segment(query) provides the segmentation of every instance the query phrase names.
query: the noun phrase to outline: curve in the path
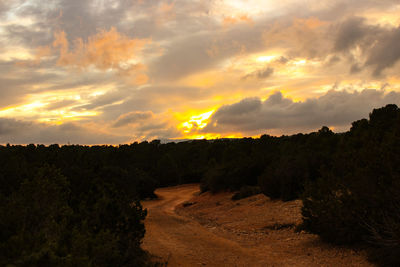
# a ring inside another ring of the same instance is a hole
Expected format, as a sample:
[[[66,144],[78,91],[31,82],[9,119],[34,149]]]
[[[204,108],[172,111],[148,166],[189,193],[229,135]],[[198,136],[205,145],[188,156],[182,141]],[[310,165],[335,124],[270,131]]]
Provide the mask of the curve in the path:
[[[258,258],[252,253],[251,249],[242,247],[237,243],[214,234],[194,220],[186,217],[180,216],[174,212],[176,206],[191,198],[195,193],[199,192],[199,185],[194,184],[165,188],[155,190],[160,199],[143,202],[143,206],[148,210],[148,215],[145,222],[146,230],[146,234],[143,244],[143,248],[153,254],[168,260],[168,266],[272,266],[272,264],[268,264],[265,259]]]

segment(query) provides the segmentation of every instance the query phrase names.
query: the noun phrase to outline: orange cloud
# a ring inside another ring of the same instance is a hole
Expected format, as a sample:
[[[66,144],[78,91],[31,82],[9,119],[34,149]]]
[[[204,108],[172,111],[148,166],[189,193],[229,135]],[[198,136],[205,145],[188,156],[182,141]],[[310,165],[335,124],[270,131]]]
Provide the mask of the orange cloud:
[[[97,34],[88,38],[87,43],[81,38],[77,38],[74,42],[74,48],[70,50],[66,34],[63,31],[55,33],[54,38],[53,47],[59,49],[59,56],[58,65],[69,66],[73,66],[82,68],[86,68],[90,66],[94,66],[99,69],[104,70],[111,68],[119,68],[121,63],[125,63],[136,58],[136,52],[144,47],[145,44],[149,42],[148,40],[136,39],[130,39],[126,36],[118,32],[115,28],[111,28],[110,31],[102,30]]]
[[[276,47],[285,48],[293,55],[305,57],[313,57],[313,58],[326,55],[331,48],[331,40],[332,36],[326,35],[327,30],[330,22],[322,21],[317,18],[309,17],[311,18],[304,19],[294,18],[292,23],[282,22],[276,22],[263,32],[263,37],[268,46],[272,46]],[[318,50],[314,48],[318,46]]]
[[[314,29],[318,28],[327,24],[327,22],[319,20],[320,19],[313,17],[309,17],[311,18],[302,19],[298,18],[294,19],[294,23],[293,24],[297,25],[299,27],[305,27],[310,29]]]
[[[66,62],[69,60],[65,59],[68,57],[69,51],[69,44],[66,35],[67,34],[63,31],[58,32],[54,33],[54,40],[52,45],[56,48],[59,47],[60,57],[58,63],[59,61],[59,65],[62,62]]]
[[[52,53],[51,48],[47,46],[40,46],[42,47],[38,47],[36,50],[35,64],[39,64],[42,58],[45,57],[50,56]]]
[[[147,75],[144,73],[147,71],[147,67],[144,64],[138,63],[137,64],[133,64],[126,67],[119,67],[118,70],[118,74],[123,77],[126,78],[128,82],[132,84],[139,85],[145,84],[147,83],[149,79]]]
[[[234,16],[224,17],[223,22],[222,22],[224,27],[230,26],[237,23],[241,22],[245,22],[251,24],[253,24],[253,20],[249,17],[246,15],[242,15],[240,16]]]
[[[172,11],[174,7],[174,3],[173,2],[169,4],[167,3],[163,3],[161,4],[159,10],[160,8],[160,11],[164,13],[168,13]]]
[[[62,66],[68,66],[81,69],[85,69],[92,66],[100,70],[107,70],[111,69],[116,71],[120,75],[129,76],[130,81],[136,84],[142,84],[147,82],[148,78],[145,72],[147,70],[146,66],[139,62],[138,55],[145,45],[151,41],[147,39],[131,39],[127,36],[120,33],[113,27],[108,31],[102,30],[85,41],[81,38],[74,39],[72,47],[64,31],[59,31],[54,33],[54,39],[51,46],[37,47],[35,58],[33,64],[39,64],[42,59],[49,56],[54,55],[58,56],[57,65]]]
[[[176,15],[174,8],[175,8],[175,3],[173,2],[170,3],[164,2],[160,4],[158,8],[158,12],[156,20],[157,25],[161,25],[164,23],[172,20],[175,19]]]

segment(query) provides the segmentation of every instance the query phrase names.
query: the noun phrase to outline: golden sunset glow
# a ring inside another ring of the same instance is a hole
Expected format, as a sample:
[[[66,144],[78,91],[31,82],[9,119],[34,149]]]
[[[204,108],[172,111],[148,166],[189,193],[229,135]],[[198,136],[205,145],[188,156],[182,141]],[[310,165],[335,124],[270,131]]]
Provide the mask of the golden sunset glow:
[[[270,62],[274,59],[278,57],[274,55],[270,55],[268,56],[261,56],[257,57],[257,61],[260,62],[264,63],[266,62]]]
[[[185,122],[182,123],[181,126],[182,131],[186,134],[190,133],[193,130],[198,130],[202,129],[207,126],[208,120],[214,111],[210,111],[199,115],[191,116],[189,120]]]
[[[87,0],[73,7],[65,0],[46,5],[36,0],[23,2],[14,1],[0,5],[0,80],[0,142],[7,142],[11,137],[24,143],[35,142],[51,143],[55,136],[33,136],[28,140],[19,132],[21,127],[29,125],[45,129],[50,125],[61,128],[66,125],[76,131],[77,140],[86,133],[78,131],[101,131],[94,144],[103,138],[112,143],[140,141],[147,139],[169,140],[257,136],[266,133],[278,135],[302,131],[311,131],[322,125],[328,125],[339,130],[348,128],[351,121],[365,115],[374,107],[400,101],[400,56],[396,51],[400,34],[399,3],[393,0],[385,3],[335,0],[328,3],[317,1],[264,1],[260,0],[204,1],[100,1]],[[41,13],[34,7],[43,6]]]

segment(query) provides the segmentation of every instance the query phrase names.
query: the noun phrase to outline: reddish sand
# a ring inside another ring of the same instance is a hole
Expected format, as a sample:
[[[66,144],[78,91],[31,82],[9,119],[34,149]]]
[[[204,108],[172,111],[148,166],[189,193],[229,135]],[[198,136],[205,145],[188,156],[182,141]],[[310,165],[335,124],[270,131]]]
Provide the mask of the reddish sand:
[[[231,201],[232,193],[221,193],[213,195],[209,193],[199,194],[199,186],[195,184],[158,189],[156,193],[161,199],[142,202],[144,207],[148,209],[148,216],[145,222],[146,234],[142,247],[161,259],[168,261],[168,266],[374,266],[367,262],[364,253],[352,249],[332,246],[320,241],[317,236],[305,233],[294,233],[294,226],[301,222],[301,201],[284,202],[280,201],[273,201],[263,195],[257,195],[237,201]]]

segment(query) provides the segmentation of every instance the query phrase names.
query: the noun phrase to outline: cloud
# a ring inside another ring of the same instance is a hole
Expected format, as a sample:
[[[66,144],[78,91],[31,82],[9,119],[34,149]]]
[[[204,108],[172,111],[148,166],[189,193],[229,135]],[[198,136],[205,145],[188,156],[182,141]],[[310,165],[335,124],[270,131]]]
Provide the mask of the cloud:
[[[142,138],[148,136],[180,136],[176,129],[181,122],[173,114],[209,111],[224,103],[231,103],[250,96],[261,96],[267,92],[281,88],[285,90],[285,95],[300,97],[314,96],[323,92],[332,84],[353,84],[355,89],[388,82],[394,90],[399,90],[399,29],[391,20],[400,4],[398,0],[361,0],[309,1],[287,0],[261,6],[262,1],[254,0],[246,4],[242,1],[212,0],[131,0],[57,0],[45,5],[39,0],[0,0],[0,41],[0,106],[2,115],[17,118],[37,120],[63,119],[67,111],[82,121],[74,121],[74,126],[82,125],[88,131],[96,124],[106,131]],[[305,110],[321,103],[319,99],[311,98],[301,104],[275,94],[268,102],[281,117],[281,121],[271,119],[269,124],[259,118],[267,110],[265,101],[257,98],[239,102],[229,110],[220,109],[209,129],[226,133],[234,131],[252,134],[259,132],[258,125],[266,125],[278,133],[307,129],[313,125],[320,127],[325,120],[311,113],[288,114],[283,107],[301,107]],[[59,128],[33,122],[34,126],[62,135]],[[275,58],[267,63],[256,60],[260,55]],[[248,122],[250,114],[258,114],[253,120],[261,124]],[[83,118],[78,114],[93,114]],[[301,114],[311,119],[299,118]],[[247,74],[247,80],[240,79]],[[359,108],[354,113],[359,115]],[[351,92],[348,97],[353,99]]]
[[[366,19],[359,17],[351,17],[343,22],[336,26],[338,28],[337,31],[334,46],[335,51],[346,51],[352,48],[361,42],[366,37],[377,31],[377,27],[366,25]]]
[[[73,66],[81,68],[86,68],[90,66],[93,66],[101,70],[106,70],[110,68],[122,68],[120,64],[136,59],[136,53],[143,48],[144,45],[149,42],[148,40],[136,39],[132,39],[120,33],[113,27],[109,31],[101,30],[96,35],[89,37],[86,42],[79,38],[74,40],[74,47],[71,51],[69,48],[69,43],[65,32],[61,31],[54,34],[53,48],[59,48],[59,55],[58,64],[64,66]]]
[[[368,67],[372,68],[372,73],[375,78],[381,75],[383,71],[394,66],[400,59],[400,50],[397,48],[400,41],[400,26],[396,28],[385,25],[381,25],[377,24],[373,25],[369,23],[367,19],[362,17],[350,17],[338,23],[333,26],[333,32],[335,36],[333,47],[335,52],[341,52],[348,55],[349,64],[351,64],[350,73],[353,74],[357,73]]]
[[[112,127],[120,127],[135,123],[137,123],[144,120],[147,120],[153,117],[153,113],[151,111],[143,112],[137,111],[133,111],[135,112],[130,112],[122,115],[118,117],[118,118],[115,122]]]
[[[250,24],[253,24],[254,22],[249,16],[244,14],[245,15],[235,16],[228,16],[224,17],[223,21],[223,25],[226,27],[231,26],[238,23],[243,22]]]
[[[332,36],[328,35],[330,22],[313,17],[283,17],[278,18],[265,28],[263,32],[263,38],[266,46],[271,49],[273,48],[283,50],[290,58],[303,57],[310,59],[326,57],[330,52],[331,48]]]
[[[101,30],[96,34],[90,37],[85,41],[81,38],[75,39],[71,48],[67,35],[64,31],[58,31],[54,33],[54,39],[51,46],[41,46],[37,48],[34,63],[39,64],[43,58],[46,58],[57,55],[57,66],[71,67],[83,70],[88,70],[91,66],[101,71],[114,70],[121,76],[128,77],[133,84],[142,84],[148,81],[147,75],[145,74],[146,66],[139,62],[139,52],[151,41],[144,39],[132,39],[125,35],[118,32],[113,26],[109,31]]]
[[[252,27],[239,24],[235,27],[231,27],[222,34],[220,29],[216,26],[212,26],[214,30],[203,30],[174,39],[165,48],[165,53],[149,65],[149,75],[157,81],[172,81],[199,72],[216,67],[217,64],[228,58],[245,53],[252,53],[266,49],[262,34],[266,26],[266,22],[257,24]]]
[[[162,123],[150,123],[139,128],[136,137],[139,139],[151,140],[156,139],[164,139],[177,138],[181,136],[181,132],[176,129],[176,127],[168,125],[168,123]]]
[[[334,47],[336,51],[348,52],[355,48],[360,50],[358,57],[358,59],[353,56],[349,58],[353,63],[351,69],[351,73],[359,72],[362,68],[360,65],[373,68],[373,75],[376,77],[380,76],[384,70],[394,66],[400,59],[400,50],[397,48],[400,41],[400,26],[396,28],[378,25],[368,25],[366,18],[352,17],[339,24],[336,36]],[[354,61],[361,61],[355,63]]]
[[[390,103],[400,104],[400,93],[394,92],[390,92],[386,93],[382,90],[366,89],[360,92],[337,91],[333,90],[329,91],[323,96],[316,98],[309,98],[301,102],[297,102],[285,97],[279,92],[272,95],[264,101],[257,98],[249,98],[233,104],[220,107],[212,116],[208,124],[203,130],[203,132],[222,133],[240,132],[246,135],[259,134],[270,131],[283,134],[294,133],[298,131],[309,131],[317,129],[324,125],[341,129],[349,127],[351,122],[368,116],[372,109],[380,107]]]
[[[274,73],[274,69],[270,67],[265,67],[267,68],[262,69],[246,75],[242,78],[246,79],[252,77],[254,77],[258,79],[264,79],[269,77]]]
[[[355,74],[367,68],[372,69],[372,74],[373,78],[380,76],[384,70],[394,67],[400,59],[400,51],[397,47],[400,40],[400,27],[395,27],[388,25],[384,25],[373,23],[366,17],[356,17],[353,15],[347,16],[342,20],[324,21],[320,19],[312,17],[306,18],[296,18],[291,21],[287,19],[281,18],[265,30],[263,34],[264,39],[267,46],[283,49],[285,54],[292,58],[298,58],[315,59],[323,61],[328,58],[333,59],[343,55],[347,60],[347,67],[351,69],[350,74]]]
[[[56,101],[48,104],[48,105],[45,106],[45,109],[51,111],[51,110],[55,110],[66,107],[70,106],[77,103],[77,100],[70,100],[66,99],[64,100]]]
[[[130,91],[122,90],[112,90],[97,96],[91,97],[89,96],[87,100],[90,103],[74,107],[77,110],[93,110],[105,107],[106,106],[111,105],[117,102],[122,101],[126,98]]]
[[[40,68],[23,67],[25,68],[16,67],[14,62],[6,62],[0,60],[0,108],[11,106],[14,106],[24,101],[24,99],[28,93],[32,93],[34,90],[33,88],[37,87],[43,83],[48,82],[56,78],[57,76],[56,74],[49,72],[44,71]]]
[[[101,99],[113,98],[113,96],[107,94],[92,101],[92,105],[86,106],[84,108],[102,108],[104,118],[112,119],[113,120],[125,113],[135,111],[142,111],[142,112],[151,110],[154,113],[159,113],[164,112],[169,109],[175,109],[182,106],[182,104],[191,102],[193,99],[196,101],[206,100],[210,92],[197,87],[181,86],[144,86],[139,89],[134,89],[130,90],[125,88],[122,90],[115,92],[115,96],[119,96],[122,103],[116,103],[113,105],[107,105]],[[112,104],[112,101],[107,101],[108,104]]]
[[[77,144],[116,144],[129,142],[132,138],[128,136],[119,136],[103,133],[96,129],[92,129],[73,123],[66,123],[59,125],[53,125],[42,123],[33,122],[18,120],[7,118],[0,118],[0,143],[25,144],[33,143],[46,144],[55,144],[53,143],[64,144],[70,143]]]
[[[383,70],[393,66],[400,60],[400,51],[399,47],[400,41],[400,25],[398,28],[389,30],[378,40],[377,40],[370,53],[367,59],[366,64],[368,66],[373,66],[374,70],[373,74],[376,76],[380,76]]]

